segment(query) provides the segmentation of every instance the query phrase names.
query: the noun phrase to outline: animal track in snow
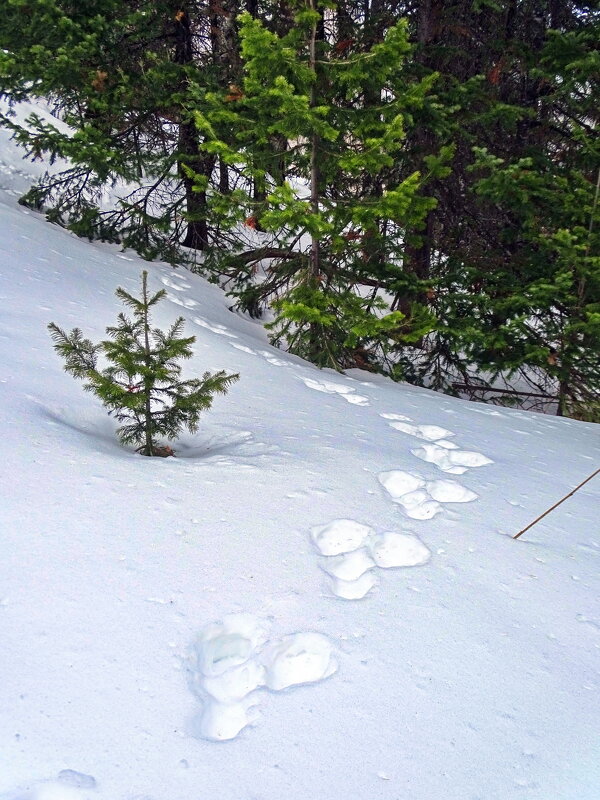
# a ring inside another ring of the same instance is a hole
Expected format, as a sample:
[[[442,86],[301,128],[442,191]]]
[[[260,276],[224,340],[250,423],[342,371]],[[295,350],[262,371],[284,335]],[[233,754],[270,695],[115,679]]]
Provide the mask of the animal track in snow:
[[[335,595],[343,599],[352,600],[364,598],[377,583],[375,568],[408,567],[425,563],[429,557],[429,549],[414,535],[391,532],[377,533],[370,527],[349,519],[339,519],[323,526],[317,526],[311,530],[311,539],[319,552],[323,557],[321,567],[332,578],[332,589]]]
[[[405,567],[421,565],[427,562],[430,557],[430,550],[415,535],[390,532],[385,532],[375,536],[370,545],[371,554],[377,566],[382,568]]]
[[[249,354],[256,355],[257,355],[256,351],[255,351],[251,348],[244,345],[232,342],[229,344],[236,349]]]
[[[228,337],[233,338],[238,338],[236,335],[227,330],[228,329],[224,326],[216,323],[212,324],[208,322],[202,318],[198,317],[193,317],[193,322],[200,326],[208,329],[214,333]]]
[[[453,474],[463,474],[469,468],[493,464],[492,460],[480,453],[473,451],[460,450],[457,444],[446,439],[455,434],[439,426],[426,424],[422,425],[411,424],[411,418],[399,414],[383,413],[379,415],[384,419],[391,420],[390,425],[394,429],[427,441],[428,443],[418,448],[411,450],[412,454],[424,461],[435,464],[440,470]]]
[[[345,581],[356,581],[366,572],[375,566],[375,562],[367,549],[363,547],[351,552],[324,558],[323,569],[334,578]]]
[[[435,480],[426,483],[426,488],[431,497],[437,502],[446,503],[453,503],[470,502],[477,499],[478,495],[455,481],[449,480]]]
[[[506,415],[496,410],[482,409],[467,407],[467,409],[473,413],[477,413],[489,416],[505,417]]]
[[[307,387],[318,391],[330,394],[336,394],[342,397],[349,403],[362,406],[368,406],[369,402],[368,398],[364,396],[355,394],[355,388],[340,384],[327,381],[301,377],[301,379]]]
[[[401,506],[405,514],[412,519],[429,519],[443,510],[440,503],[470,502],[477,499],[478,495],[457,482],[449,480],[426,481],[422,476],[417,473],[395,470],[379,473],[378,479],[393,501]]]
[[[259,354],[268,361],[271,365],[282,367],[289,366],[288,362],[287,362],[282,359],[278,358],[268,351],[259,351]]]
[[[409,518],[422,520],[429,519],[442,511],[441,505],[430,496],[426,489],[426,482],[419,474],[402,471],[394,470],[380,473],[378,479],[393,501],[401,506],[403,511]]]
[[[266,361],[275,366],[281,367],[290,366],[288,362],[278,358],[269,351],[261,350],[262,351],[257,351],[247,346],[231,342],[231,346],[239,350],[255,356],[262,356]]]
[[[417,425],[411,424],[407,421],[392,421],[388,424],[394,429],[412,436],[429,441],[443,440],[447,437],[455,435],[450,431],[437,425]]]
[[[192,309],[197,307],[198,305],[197,301],[187,298],[183,298],[167,293],[167,299],[173,303],[177,305],[181,306],[187,309]]]
[[[456,443],[442,439],[440,439],[435,442],[435,444],[445,449],[449,450],[460,449]]]
[[[269,643],[261,654],[260,658],[265,667],[265,685],[273,691],[279,691],[297,685],[321,681],[335,673],[338,668],[329,640],[321,634],[313,632],[302,632],[283,637],[280,641]]]
[[[323,556],[333,556],[352,552],[362,546],[373,532],[372,528],[352,520],[346,519],[339,519],[323,526],[318,526],[311,529],[312,541]]]
[[[479,452],[456,449],[450,449],[446,446],[441,446],[437,443],[426,444],[418,448],[411,450],[412,454],[424,461],[435,464],[442,471],[453,474],[463,474],[468,468],[484,466],[494,462]]]
[[[330,641],[322,634],[310,632],[292,634],[275,641],[268,641],[269,628],[267,623],[249,614],[230,614],[221,622],[206,626],[196,642],[191,667],[191,686],[203,703],[198,732],[200,736],[209,740],[220,741],[234,739],[253,719],[252,709],[258,704],[257,690],[264,687],[273,691],[280,691],[293,686],[321,681],[335,673],[338,666]]]
[[[184,282],[177,283],[174,279],[166,277],[161,277],[162,283],[169,288],[173,289],[177,291],[184,291],[191,288],[191,284]]]
[[[371,572],[367,572],[359,578],[352,581],[348,581],[337,578],[333,578],[332,583],[332,589],[335,595],[341,599],[350,600],[358,600],[364,598],[377,583],[375,575]]]

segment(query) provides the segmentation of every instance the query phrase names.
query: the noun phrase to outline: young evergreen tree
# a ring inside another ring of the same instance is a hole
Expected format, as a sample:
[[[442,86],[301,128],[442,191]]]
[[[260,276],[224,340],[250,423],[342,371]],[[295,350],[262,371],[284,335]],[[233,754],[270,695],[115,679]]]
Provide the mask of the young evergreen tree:
[[[150,310],[166,295],[163,289],[149,296],[147,285],[147,271],[142,272],[142,295],[139,300],[120,287],[116,290],[117,297],[132,310],[132,318],[120,312],[117,325],[106,329],[110,339],[96,344],[84,338],[80,329],[75,328],[68,334],[52,322],[48,325],[55,349],[65,359],[65,370],[75,377],[85,381],[84,388],[96,394],[110,413],[121,423],[118,433],[121,443],[138,445],[137,451],[147,456],[170,454],[170,449],[159,444],[160,436],[173,441],[184,427],[193,433],[197,430],[200,413],[211,406],[214,393],[227,393],[228,387],[240,377],[236,374],[227,375],[223,370],[213,374],[206,372],[201,379],[181,379],[180,360],[190,358],[195,337],[182,337],[184,319],[179,316],[167,332],[151,327]],[[98,365],[98,359],[102,354],[110,365],[102,369]]]

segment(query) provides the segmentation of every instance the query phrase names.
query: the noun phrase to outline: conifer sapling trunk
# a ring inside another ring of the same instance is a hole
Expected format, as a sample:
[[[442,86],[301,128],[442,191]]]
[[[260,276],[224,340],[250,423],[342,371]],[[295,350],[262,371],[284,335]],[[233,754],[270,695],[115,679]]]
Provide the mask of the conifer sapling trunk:
[[[227,393],[228,387],[240,377],[236,374],[227,375],[223,370],[213,374],[207,372],[199,379],[181,380],[180,360],[190,358],[195,337],[182,337],[184,319],[179,316],[167,332],[151,327],[150,310],[166,295],[163,289],[152,295],[148,295],[147,274],[145,270],[142,274],[142,295],[140,300],[119,287],[116,291],[117,297],[132,310],[132,318],[120,312],[116,326],[106,328],[109,339],[96,344],[84,338],[80,329],[75,328],[68,334],[52,322],[48,325],[55,349],[65,360],[65,371],[85,381],[84,388],[96,394],[110,413],[122,424],[117,432],[122,444],[137,444],[137,451],[149,456],[171,454],[170,448],[159,445],[160,436],[173,441],[184,427],[193,433],[197,430],[200,412],[211,407],[214,393]],[[99,356],[104,357],[110,366],[101,369],[98,365]]]

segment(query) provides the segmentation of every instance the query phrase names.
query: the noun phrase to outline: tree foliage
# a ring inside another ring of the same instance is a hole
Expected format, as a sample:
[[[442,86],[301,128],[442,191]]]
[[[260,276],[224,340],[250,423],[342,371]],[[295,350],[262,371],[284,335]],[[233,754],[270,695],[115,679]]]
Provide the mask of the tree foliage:
[[[210,175],[215,162],[201,159],[189,96],[197,82],[215,87],[221,79],[218,61],[222,14],[216,21],[204,3],[190,2],[183,5],[175,0],[138,0],[129,3],[116,0],[46,0],[33,6],[28,0],[10,0],[0,20],[0,93],[13,102],[33,97],[47,98],[70,129],[53,125],[33,114],[24,126],[5,113],[0,119],[33,158],[66,159],[66,169],[49,174],[24,197],[23,203],[47,210],[50,220],[69,227],[78,234],[123,243],[149,258],[181,259],[180,246],[203,249],[209,244],[204,195],[193,190],[185,168],[191,166]],[[120,199],[116,206],[104,203],[107,188],[114,188]]]
[[[216,261],[215,269],[235,275],[240,304],[248,310],[271,301],[277,317],[270,325],[272,340],[319,365],[340,369],[360,363],[391,369],[389,351],[397,342],[416,341],[434,327],[434,318],[416,298],[409,309],[392,310],[384,296],[405,280],[402,263],[405,239],[421,227],[425,214],[436,202],[421,192],[429,181],[444,174],[452,154],[449,147],[423,161],[423,170],[407,171],[403,150],[411,113],[422,105],[434,79],[406,82],[402,65],[410,50],[406,22],[397,20],[381,41],[348,54],[341,52],[325,29],[318,29],[323,18],[311,7],[300,7],[292,29],[280,36],[247,13],[241,16],[239,33],[244,70],[235,104],[228,95],[208,94],[196,118],[203,140],[202,148],[237,166],[248,190],[212,196],[224,223],[233,231],[244,222],[256,226],[273,241],[266,280],[257,285],[247,267],[247,253],[238,254],[234,248]],[[273,153],[273,140],[285,141],[286,147]],[[261,188],[259,199],[250,189],[258,184]]]
[[[447,129],[456,146],[451,175],[430,190],[439,202],[429,216],[421,245],[406,266],[422,276],[431,275],[436,294],[434,307],[443,324],[438,329],[420,363],[418,378],[446,389],[458,372],[468,382],[476,365],[479,380],[518,372],[536,388],[558,396],[558,411],[563,414],[571,403],[591,402],[600,390],[600,373],[595,355],[600,347],[596,318],[600,296],[597,184],[600,166],[597,129],[600,68],[597,47],[600,17],[587,6],[569,2],[505,2],[490,4],[452,0],[425,5],[415,27],[419,44],[415,64],[419,74],[437,73],[442,127],[427,126],[410,141],[415,157],[441,140],[439,130]]]

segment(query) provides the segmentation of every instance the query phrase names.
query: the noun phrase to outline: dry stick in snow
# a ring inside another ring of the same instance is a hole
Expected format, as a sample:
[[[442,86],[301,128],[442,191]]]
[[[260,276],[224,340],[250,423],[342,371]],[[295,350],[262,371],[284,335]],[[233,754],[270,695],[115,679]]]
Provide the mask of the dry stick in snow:
[[[552,506],[527,526],[514,536],[511,538],[515,539],[519,538],[522,534],[528,530],[536,524],[548,514],[570,497],[579,489],[593,478],[600,472],[600,468],[599,468],[564,497]]]

